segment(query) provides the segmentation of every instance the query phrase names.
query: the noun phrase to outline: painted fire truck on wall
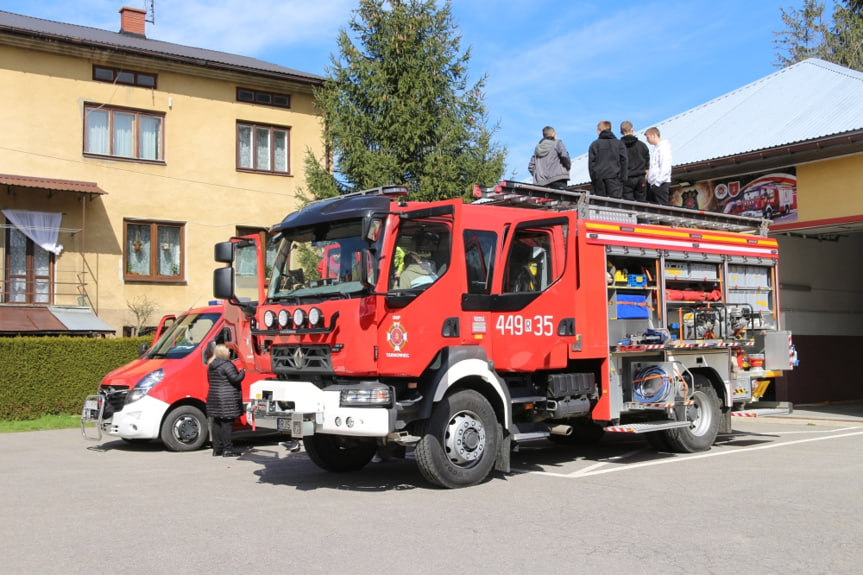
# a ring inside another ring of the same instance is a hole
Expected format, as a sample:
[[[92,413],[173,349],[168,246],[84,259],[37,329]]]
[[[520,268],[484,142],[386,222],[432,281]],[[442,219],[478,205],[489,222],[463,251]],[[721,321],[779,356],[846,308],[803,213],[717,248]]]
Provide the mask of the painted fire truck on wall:
[[[410,202],[398,188],[383,188],[315,202],[291,214],[269,231],[280,244],[269,284],[260,279],[255,289],[240,289],[234,263],[246,249],[262,253],[259,243],[238,238],[216,245],[216,260],[228,264],[214,271],[214,296],[231,301],[248,315],[247,329],[229,324],[228,341],[244,341],[252,353],[247,366],[276,374],[251,386],[246,415],[258,426],[286,431],[301,439],[310,458],[324,470],[341,471],[363,468],[380,448],[411,446],[422,475],[433,484],[453,488],[479,483],[493,470],[509,471],[511,450],[520,442],[543,438],[562,443],[592,442],[607,432],[644,433],[652,445],[664,450],[694,452],[709,449],[719,432],[731,431],[731,416],[788,412],[789,406],[766,405],[763,397],[771,382],[795,362],[790,333],[780,328],[777,241],[766,236],[766,222],[756,219],[592,197],[586,194],[504,182],[492,189],[475,189],[476,201]],[[336,251],[338,273],[318,273],[322,257],[331,265]]]

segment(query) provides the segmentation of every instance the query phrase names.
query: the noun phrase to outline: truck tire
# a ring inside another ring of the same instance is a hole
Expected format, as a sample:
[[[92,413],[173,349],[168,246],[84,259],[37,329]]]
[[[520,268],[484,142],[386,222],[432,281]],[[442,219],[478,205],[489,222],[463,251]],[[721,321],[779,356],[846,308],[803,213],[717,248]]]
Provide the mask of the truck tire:
[[[434,485],[449,488],[459,488],[478,484],[486,478],[494,465],[500,439],[495,414],[488,400],[479,393],[472,390],[462,390],[444,398],[435,407],[425,427],[425,432],[415,448],[415,456],[420,471],[424,478]]]
[[[203,412],[195,406],[185,405],[168,412],[162,424],[160,438],[165,447],[171,451],[182,452],[198,450],[206,443],[209,437],[208,421]]]
[[[714,442],[718,433],[720,422],[720,414],[719,401],[715,391],[706,377],[695,373],[694,379],[695,391],[692,397],[693,405],[687,408],[687,417],[691,422],[690,427],[666,430],[666,437],[672,450],[684,453],[691,453],[709,450]]]
[[[305,450],[311,460],[320,468],[332,472],[343,472],[359,470],[366,466],[374,456],[377,450],[376,441],[372,438],[362,438],[338,436],[327,434],[315,434],[303,438]]]

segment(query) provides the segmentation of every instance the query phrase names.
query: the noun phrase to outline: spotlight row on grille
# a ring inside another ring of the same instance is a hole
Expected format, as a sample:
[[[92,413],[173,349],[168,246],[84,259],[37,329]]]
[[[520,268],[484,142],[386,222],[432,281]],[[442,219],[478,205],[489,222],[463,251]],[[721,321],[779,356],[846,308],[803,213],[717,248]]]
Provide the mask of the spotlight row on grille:
[[[264,323],[267,329],[274,329],[277,327],[281,329],[285,329],[289,327],[299,328],[306,327],[317,327],[323,324],[323,315],[320,309],[316,307],[312,307],[308,312],[300,308],[294,309],[292,314],[286,309],[279,310],[278,314],[272,310],[267,310],[264,314]]]

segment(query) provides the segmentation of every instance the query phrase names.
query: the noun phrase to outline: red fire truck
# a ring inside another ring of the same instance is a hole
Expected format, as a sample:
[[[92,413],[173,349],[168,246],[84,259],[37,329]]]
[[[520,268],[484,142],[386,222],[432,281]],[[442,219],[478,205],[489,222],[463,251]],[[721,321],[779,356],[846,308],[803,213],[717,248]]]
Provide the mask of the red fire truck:
[[[664,450],[694,452],[709,449],[719,432],[731,431],[731,416],[787,412],[791,408],[762,401],[769,384],[795,362],[790,333],[780,328],[777,241],[768,237],[764,220],[594,197],[582,193],[504,182],[492,189],[475,189],[476,201],[410,202],[399,188],[383,188],[315,202],[291,214],[269,231],[279,245],[270,282],[259,281],[257,294],[238,296],[235,263],[246,250],[261,254],[255,241],[238,238],[216,245],[216,260],[227,264],[214,272],[214,294],[245,310],[247,329],[227,321],[230,341],[248,341],[254,367],[276,374],[251,385],[247,416],[255,425],[289,432],[302,440],[310,459],[326,471],[362,469],[380,449],[412,447],[421,474],[433,484],[454,489],[483,481],[493,469],[509,472],[510,452],[519,443],[542,438],[571,444],[597,440],[606,432],[644,433],[652,445]],[[338,274],[322,276],[316,269],[337,244],[341,255]]]

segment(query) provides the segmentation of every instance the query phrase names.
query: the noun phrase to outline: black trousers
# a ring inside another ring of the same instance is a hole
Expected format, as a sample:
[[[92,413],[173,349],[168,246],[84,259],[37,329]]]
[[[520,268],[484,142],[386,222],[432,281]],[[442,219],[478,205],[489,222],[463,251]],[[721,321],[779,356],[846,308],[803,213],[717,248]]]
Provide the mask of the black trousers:
[[[659,185],[655,185],[651,184],[649,189],[648,200],[649,202],[662,205],[669,205],[669,194],[670,182],[665,182]]]
[[[232,449],[232,430],[234,418],[212,418],[211,434],[212,436],[212,445],[215,452],[222,452]]]
[[[629,177],[624,181],[623,190],[623,199],[643,202],[647,201],[647,184],[644,176]]]
[[[623,182],[618,178],[610,178],[593,182],[593,191],[594,195],[619,199],[623,197]]]

